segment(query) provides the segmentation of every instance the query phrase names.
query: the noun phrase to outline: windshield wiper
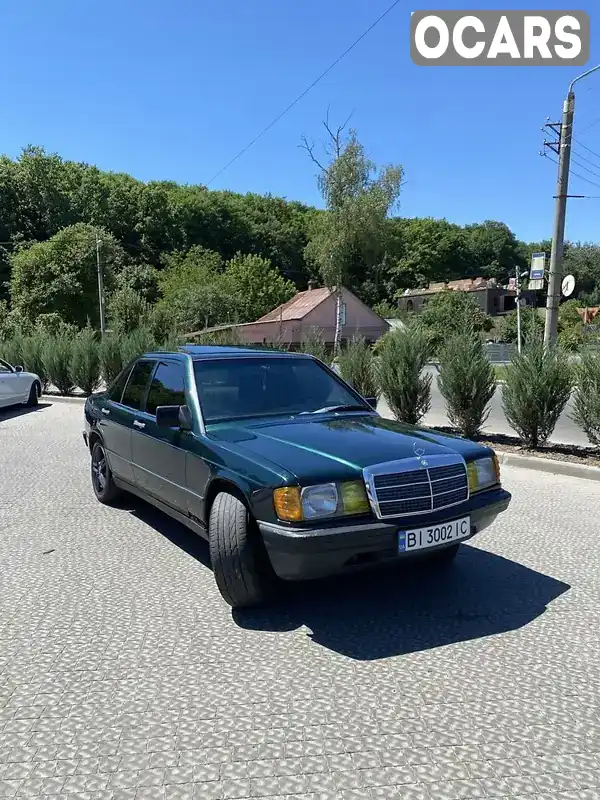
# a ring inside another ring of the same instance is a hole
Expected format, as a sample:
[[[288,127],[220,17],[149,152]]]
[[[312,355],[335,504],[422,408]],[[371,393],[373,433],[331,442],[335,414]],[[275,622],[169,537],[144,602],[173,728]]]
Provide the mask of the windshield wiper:
[[[299,412],[303,415],[342,411],[373,411],[370,408],[363,405],[355,404],[343,404],[339,405],[336,405],[325,407],[312,411],[307,411]]]

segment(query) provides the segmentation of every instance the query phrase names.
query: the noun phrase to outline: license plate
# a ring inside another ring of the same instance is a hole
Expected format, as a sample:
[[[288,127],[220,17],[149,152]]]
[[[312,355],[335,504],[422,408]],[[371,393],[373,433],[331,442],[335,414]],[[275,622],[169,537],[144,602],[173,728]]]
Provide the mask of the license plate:
[[[427,527],[398,532],[398,552],[403,553],[438,546],[442,546],[468,537],[471,533],[470,516],[459,519]]]

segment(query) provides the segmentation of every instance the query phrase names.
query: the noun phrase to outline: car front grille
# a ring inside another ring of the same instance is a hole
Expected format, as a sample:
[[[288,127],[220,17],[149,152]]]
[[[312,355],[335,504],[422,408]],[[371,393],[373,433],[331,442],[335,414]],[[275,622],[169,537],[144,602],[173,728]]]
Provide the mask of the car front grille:
[[[373,510],[379,518],[387,518],[431,513],[466,501],[469,497],[468,476],[465,462],[459,455],[433,455],[406,459],[366,468],[363,472]]]

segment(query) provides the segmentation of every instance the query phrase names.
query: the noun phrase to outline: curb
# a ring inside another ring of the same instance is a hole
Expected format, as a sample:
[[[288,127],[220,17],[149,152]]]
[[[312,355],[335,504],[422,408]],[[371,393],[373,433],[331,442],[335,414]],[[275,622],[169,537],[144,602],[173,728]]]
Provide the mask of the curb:
[[[579,464],[571,462],[566,462],[532,456],[524,456],[517,454],[500,451],[495,451],[501,465],[532,469],[541,472],[567,476],[596,481],[600,481],[600,467],[589,466],[584,464]]]
[[[43,401],[52,403],[56,402],[63,403],[67,403],[84,404],[87,398],[82,396],[71,396],[53,395],[43,394],[40,399]]]

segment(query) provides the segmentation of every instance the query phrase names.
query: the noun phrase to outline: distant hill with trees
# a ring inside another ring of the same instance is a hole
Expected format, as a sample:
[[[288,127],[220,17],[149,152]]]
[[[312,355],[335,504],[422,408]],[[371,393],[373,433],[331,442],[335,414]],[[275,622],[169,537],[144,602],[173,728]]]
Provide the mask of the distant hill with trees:
[[[114,328],[132,329],[145,319],[158,328],[196,329],[225,322],[253,320],[306,286],[311,278],[330,283],[336,274],[365,302],[390,314],[403,290],[439,281],[486,275],[505,282],[517,269],[526,270],[531,252],[549,249],[549,242],[524,243],[502,221],[489,221],[463,226],[432,218],[406,218],[388,215],[400,192],[401,166],[376,173],[353,132],[339,146],[320,178],[326,210],[277,197],[209,190],[203,186],[161,181],[142,182],[128,175],[102,171],[91,165],[65,160],[38,147],[26,147],[17,159],[0,156],[0,334],[16,327],[28,327],[50,314],[53,326],[59,321],[82,328],[88,320],[97,327],[99,313],[96,286],[96,239],[100,242],[111,323]],[[600,245],[588,243],[567,245],[566,269],[575,275],[583,303],[600,304]],[[352,170],[357,164],[363,171],[358,182]]]

